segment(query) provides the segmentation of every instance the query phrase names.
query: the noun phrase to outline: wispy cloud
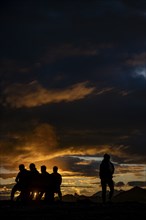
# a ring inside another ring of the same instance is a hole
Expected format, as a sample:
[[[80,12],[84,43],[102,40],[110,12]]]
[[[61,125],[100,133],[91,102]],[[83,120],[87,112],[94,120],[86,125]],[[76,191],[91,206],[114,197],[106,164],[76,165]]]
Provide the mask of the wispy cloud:
[[[30,107],[34,107],[44,105],[44,104],[64,102],[70,102],[82,99],[91,94],[95,91],[95,87],[89,87],[86,82],[78,83],[71,86],[67,88],[53,90],[44,88],[36,81],[34,81],[28,84],[15,84],[11,85],[4,90],[3,95],[5,95],[5,100],[6,100],[4,104],[8,104],[12,107],[18,108],[25,107],[29,108]]]
[[[79,159],[78,156],[88,156],[102,155],[106,152],[112,152],[112,155],[118,157],[123,158],[128,158],[128,153],[125,152],[125,146],[120,146],[112,147],[108,145],[93,145],[87,146],[83,145],[73,146],[60,146],[59,140],[54,128],[48,124],[41,124],[28,132],[22,132],[24,133],[18,131],[17,134],[12,132],[10,135],[5,138],[1,139],[0,144],[1,158],[1,162],[4,168],[9,169],[17,169],[18,165],[22,162],[27,165],[33,161],[33,162],[37,163],[43,161],[43,163],[53,163],[54,160],[67,170],[72,170],[72,167],[76,167],[77,169],[81,166],[85,165],[86,159]],[[90,166],[93,161],[91,160],[88,166]],[[61,159],[55,159],[59,157]],[[9,161],[12,161],[10,165]],[[74,155],[75,157],[71,157]],[[86,172],[88,173],[88,169]]]
[[[134,66],[145,65],[146,63],[146,52],[145,52],[138,54],[134,54],[133,57],[132,57],[126,61],[126,63],[132,66]]]
[[[97,47],[93,47],[93,45],[87,44],[87,46],[86,47],[80,46],[76,46],[69,44],[62,44],[55,48],[50,48],[49,46],[46,52],[42,58],[41,57],[41,62],[44,63],[52,63],[58,61],[56,60],[61,60],[65,58],[65,57],[69,58],[68,57],[88,56],[95,56],[99,54],[98,49]],[[106,46],[109,47],[109,45]]]

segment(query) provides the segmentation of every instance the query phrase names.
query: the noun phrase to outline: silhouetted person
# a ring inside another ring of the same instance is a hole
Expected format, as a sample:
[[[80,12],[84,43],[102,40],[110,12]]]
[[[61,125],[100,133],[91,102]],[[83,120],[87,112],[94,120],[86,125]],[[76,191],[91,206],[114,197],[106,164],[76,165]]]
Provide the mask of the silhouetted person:
[[[35,193],[38,193],[40,186],[39,178],[40,174],[36,167],[34,163],[31,163],[29,166],[30,171],[29,172],[29,188],[30,198],[32,201],[35,197]]]
[[[13,202],[16,191],[20,191],[19,199],[22,200],[23,200],[27,199],[28,193],[27,195],[28,181],[28,177],[29,171],[26,169],[25,168],[24,164],[20,164],[19,167],[19,171],[17,175],[15,180],[16,184],[13,187],[11,191],[11,199]]]
[[[52,179],[52,175],[47,172],[47,167],[44,165],[42,165],[41,168],[41,173],[39,179],[40,177],[40,191],[38,196],[38,200],[40,200],[44,194],[44,201],[49,202],[53,202],[54,198],[53,185]]]
[[[110,160],[110,155],[108,154],[104,154],[103,159],[100,165],[99,175],[101,180],[102,194],[102,199],[104,204],[106,201],[106,196],[107,186],[108,186],[110,190],[109,193],[109,200],[110,202],[114,192],[114,183],[113,179],[114,169],[115,171],[113,163]]]
[[[53,173],[51,174],[53,177],[53,185],[54,193],[57,193],[60,201],[62,201],[62,196],[61,187],[62,181],[62,177],[60,173],[58,173],[58,168],[59,167],[55,166],[53,168]]]

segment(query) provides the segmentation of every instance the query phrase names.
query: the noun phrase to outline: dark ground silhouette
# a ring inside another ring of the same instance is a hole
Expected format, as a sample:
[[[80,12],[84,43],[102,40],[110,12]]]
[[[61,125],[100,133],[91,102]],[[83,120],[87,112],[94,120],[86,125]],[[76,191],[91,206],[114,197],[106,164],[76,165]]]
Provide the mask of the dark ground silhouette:
[[[126,220],[126,219],[130,220],[145,219],[146,215],[146,203],[132,202],[127,202],[113,203],[104,205],[101,203],[93,203],[88,201],[72,202],[57,202],[53,204],[44,204],[43,202],[37,203],[37,201],[33,201],[26,205],[13,203],[13,204],[9,201],[0,201],[0,215],[1,219],[19,219],[23,220],[25,219],[29,220],[29,219],[33,220],[42,219],[40,220],[47,219],[55,219],[74,220],[72,219],[81,220],[83,219],[88,220],[105,220],[109,219],[114,220]]]
[[[112,203],[108,203],[104,204],[102,202],[102,197],[95,195],[90,197],[84,196],[80,196],[76,197],[72,195],[67,195],[62,197],[62,202],[57,199],[52,203],[47,203],[42,200],[38,201],[36,200],[32,200],[26,203],[21,202],[23,201],[0,200],[0,215],[1,219],[8,219],[12,218],[24,220],[25,219],[37,220],[49,219],[53,220],[55,219],[74,220],[72,219],[81,220],[95,220],[93,219],[100,220],[129,220],[146,219],[146,190],[139,187],[134,187],[127,191],[123,191],[113,197]]]

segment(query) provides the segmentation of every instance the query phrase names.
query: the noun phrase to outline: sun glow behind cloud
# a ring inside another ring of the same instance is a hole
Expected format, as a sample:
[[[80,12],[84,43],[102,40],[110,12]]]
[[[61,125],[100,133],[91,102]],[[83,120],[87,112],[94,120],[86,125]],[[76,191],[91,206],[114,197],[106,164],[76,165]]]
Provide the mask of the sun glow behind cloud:
[[[125,185],[134,179],[137,181],[139,180],[144,181],[144,167],[137,164],[135,165],[128,165],[129,155],[128,151],[128,146],[123,146],[121,145],[116,147],[108,145],[81,145],[75,146],[73,145],[61,147],[59,145],[59,140],[56,131],[53,126],[46,123],[40,124],[34,126],[27,132],[10,133],[7,137],[3,138],[0,145],[3,156],[1,157],[1,161],[3,165],[3,168],[1,168],[1,184],[14,183],[15,177],[18,170],[18,165],[23,162],[28,169],[30,162],[35,162],[39,171],[42,164],[46,165],[49,173],[51,173],[53,165],[57,163],[59,170],[63,177],[63,182],[62,189],[64,194],[68,193],[71,194],[77,193],[90,195],[101,189],[100,184],[100,180],[98,174],[99,165],[105,152],[111,154],[111,158],[114,163],[116,167],[116,172],[114,176],[115,182],[123,181]],[[127,161],[126,166],[119,165],[117,158],[123,158],[123,160]],[[11,148],[11,152],[7,153],[7,147],[9,148],[7,140],[10,139]],[[13,163],[9,165],[9,161],[13,161]],[[7,172],[7,179],[6,176],[6,170]],[[134,160],[134,154],[132,159]],[[138,157],[135,155],[135,159]]]
[[[76,194],[92,195],[97,192],[101,190],[100,180],[99,177],[98,173],[99,165],[102,159],[102,157],[79,157],[81,160],[82,158],[84,162],[76,165],[84,165],[91,164],[88,162],[96,161],[96,166],[95,172],[93,176],[86,176],[81,173],[83,172],[72,171],[68,171],[67,167],[62,169],[60,163],[59,171],[62,175],[63,179],[62,186],[62,191],[63,195],[68,194],[73,194],[78,193]],[[119,164],[114,161],[113,162],[115,165],[115,169],[114,180],[117,185],[117,187],[115,184],[115,189],[123,188],[125,190],[126,188],[126,190],[132,187],[132,184],[130,187],[130,182],[132,183],[133,179],[135,180],[135,184],[138,184],[138,182],[146,181],[146,166],[143,164]],[[15,173],[13,178],[9,178],[5,179],[5,180],[1,178],[1,184],[5,185],[6,184],[10,183],[14,183],[15,179],[16,173]],[[123,186],[121,188],[120,184],[118,188],[118,182],[122,182]],[[52,171],[50,167],[48,167],[48,172],[51,173],[51,170]],[[38,170],[40,171],[40,166],[37,165]],[[92,169],[92,166],[89,168]],[[74,157],[77,158],[77,156]]]

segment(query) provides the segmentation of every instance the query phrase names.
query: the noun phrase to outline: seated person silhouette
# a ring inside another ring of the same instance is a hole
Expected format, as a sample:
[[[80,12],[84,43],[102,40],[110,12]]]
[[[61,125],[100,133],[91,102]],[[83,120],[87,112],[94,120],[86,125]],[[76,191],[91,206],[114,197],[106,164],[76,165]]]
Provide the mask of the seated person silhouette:
[[[15,180],[16,184],[13,187],[11,191],[11,201],[13,201],[15,196],[15,193],[18,191],[20,191],[20,194],[17,199],[22,200],[26,200],[28,195],[27,193],[28,185],[29,171],[26,169],[25,168],[24,164],[20,164],[19,167],[19,171],[17,175]]]
[[[53,172],[51,174],[53,178],[53,188],[54,194],[57,193],[60,201],[62,201],[62,196],[61,187],[62,181],[62,177],[60,173],[58,173],[58,167],[56,166],[53,167]]]
[[[39,178],[40,174],[36,167],[37,166],[33,163],[32,162],[29,166],[29,170],[30,168],[29,173],[29,198],[30,200],[34,200],[36,198],[35,195],[36,194],[39,192],[39,186],[40,188],[39,183],[40,185]]]
[[[52,175],[47,172],[47,167],[44,165],[41,166],[40,182],[40,189],[38,197],[38,200],[41,200],[42,196],[44,196],[44,201],[49,202],[53,202],[54,195],[53,188]]]

